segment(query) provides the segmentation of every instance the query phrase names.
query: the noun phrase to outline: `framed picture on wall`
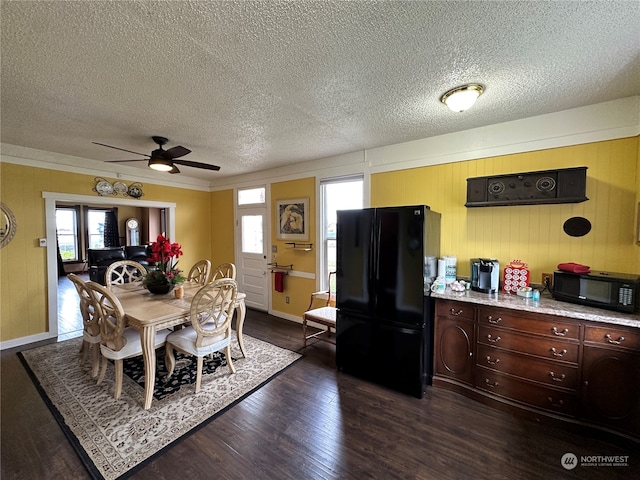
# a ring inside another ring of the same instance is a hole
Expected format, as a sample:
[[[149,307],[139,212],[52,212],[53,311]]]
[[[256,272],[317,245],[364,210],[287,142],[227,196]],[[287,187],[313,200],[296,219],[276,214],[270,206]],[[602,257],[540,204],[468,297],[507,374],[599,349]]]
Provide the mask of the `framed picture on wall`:
[[[277,239],[282,240],[309,240],[309,226],[308,222],[309,212],[309,198],[301,198],[303,199],[276,200],[277,222],[276,228],[277,230]]]

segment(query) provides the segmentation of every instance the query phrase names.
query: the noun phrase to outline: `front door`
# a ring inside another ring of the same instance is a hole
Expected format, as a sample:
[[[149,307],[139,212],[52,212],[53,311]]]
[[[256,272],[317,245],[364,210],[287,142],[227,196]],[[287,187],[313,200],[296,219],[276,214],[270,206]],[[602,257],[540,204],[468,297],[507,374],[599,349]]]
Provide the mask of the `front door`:
[[[245,302],[248,307],[264,311],[268,311],[268,291],[267,260],[265,237],[267,228],[266,217],[266,207],[238,207],[237,233],[236,237],[238,253],[237,274],[238,289],[246,294]]]

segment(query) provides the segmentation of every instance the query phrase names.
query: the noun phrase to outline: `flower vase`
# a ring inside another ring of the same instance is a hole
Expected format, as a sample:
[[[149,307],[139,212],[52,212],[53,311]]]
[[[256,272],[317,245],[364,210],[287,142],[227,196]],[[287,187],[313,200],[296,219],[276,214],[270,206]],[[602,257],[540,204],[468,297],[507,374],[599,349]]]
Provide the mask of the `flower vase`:
[[[168,283],[166,284],[150,284],[146,286],[150,293],[155,294],[166,294],[170,292],[173,288],[173,284]]]

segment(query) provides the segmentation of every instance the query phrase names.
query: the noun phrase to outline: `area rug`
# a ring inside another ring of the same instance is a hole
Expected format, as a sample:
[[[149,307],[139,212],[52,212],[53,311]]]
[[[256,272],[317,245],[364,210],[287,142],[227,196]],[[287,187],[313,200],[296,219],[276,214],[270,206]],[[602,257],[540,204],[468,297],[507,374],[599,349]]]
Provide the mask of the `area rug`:
[[[209,361],[203,377],[201,392],[194,394],[194,385],[189,383],[195,377],[189,373],[182,375],[188,365],[187,358],[177,362],[175,376],[179,378],[157,385],[151,408],[143,411],[144,379],[133,380],[129,375],[140,369],[134,365],[127,366],[123,381],[123,391],[119,401],[113,398],[114,376],[113,366],[109,364],[103,385],[98,386],[90,376],[90,361],[81,366],[79,352],[81,337],[24,351],[18,354],[38,389],[93,478],[109,480],[128,477],[157,455],[188,434],[203,426],[262,386],[300,358],[299,354],[251,337],[244,334],[244,341],[247,358],[243,358],[235,338],[232,343],[232,358],[237,372],[231,375],[223,359],[219,357]],[[164,367],[163,356],[158,354],[158,370]]]

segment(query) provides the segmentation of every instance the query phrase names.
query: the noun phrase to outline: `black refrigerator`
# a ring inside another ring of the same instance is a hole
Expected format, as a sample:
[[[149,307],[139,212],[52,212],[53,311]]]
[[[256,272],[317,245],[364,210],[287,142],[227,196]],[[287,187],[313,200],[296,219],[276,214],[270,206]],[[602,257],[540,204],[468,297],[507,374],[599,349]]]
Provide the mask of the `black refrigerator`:
[[[338,210],[337,215],[337,249],[336,304],[338,308],[336,330],[336,367],[341,371],[417,397],[422,398],[427,384],[431,384],[434,304],[429,289],[431,279],[424,274],[428,256],[438,258],[440,254],[440,214],[423,205],[413,206],[373,208],[359,210]]]

